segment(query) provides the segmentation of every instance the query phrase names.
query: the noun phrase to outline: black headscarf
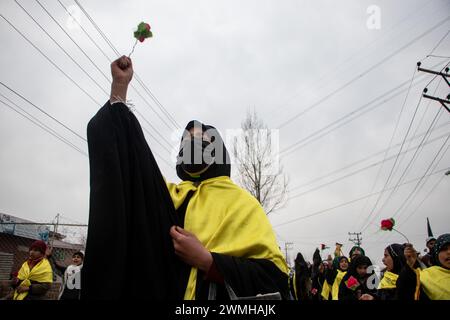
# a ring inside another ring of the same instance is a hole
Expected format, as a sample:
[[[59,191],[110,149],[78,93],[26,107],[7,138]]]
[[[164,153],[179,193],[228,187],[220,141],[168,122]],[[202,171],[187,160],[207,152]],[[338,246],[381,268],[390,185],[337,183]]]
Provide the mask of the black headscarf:
[[[446,234],[444,234],[438,237],[432,251],[432,254],[433,264],[442,267],[442,265],[439,260],[438,256],[440,251],[441,251],[444,246],[450,244],[450,234],[448,233]]]
[[[332,268],[327,271],[326,274],[326,279],[328,283],[328,284],[332,285],[338,273],[338,269],[341,271],[345,271],[340,269],[340,264],[341,260],[346,259],[348,263],[348,258],[344,256],[334,257],[332,264]]]
[[[359,250],[363,256],[364,254],[365,256],[365,252],[364,249],[359,246],[353,246],[350,251],[349,253],[349,257],[351,258],[355,250]]]
[[[311,271],[309,267],[302,254],[299,252],[296,257],[295,262],[296,285],[297,291],[297,298],[302,301],[308,300],[310,295],[310,283],[309,283],[311,275]]]
[[[392,273],[394,273],[398,275],[406,264],[406,260],[404,254],[405,245],[395,243],[390,245],[386,248],[394,263]]]
[[[302,274],[307,274],[309,277],[310,273],[310,269],[307,262],[305,260],[303,256],[299,251],[298,253],[294,262],[295,262],[295,270],[297,275]]]
[[[371,260],[366,256],[358,256],[352,260],[350,264],[345,278],[347,279],[351,276],[355,277],[356,278],[360,278],[360,277],[357,271],[357,268],[361,266],[371,266],[372,264]]]
[[[348,258],[345,256],[338,256],[340,257],[336,257],[333,261],[333,267],[340,270],[341,271],[345,271],[340,268],[340,264],[343,259],[347,260],[347,264],[349,262]]]
[[[230,158],[222,138],[216,128],[210,125],[206,125],[196,120],[191,120],[187,125],[183,134],[181,141],[180,148],[181,153],[183,146],[183,141],[188,133],[193,127],[197,127],[202,129],[202,133],[208,135],[212,142],[216,147],[222,148],[222,150],[214,150],[216,157],[213,163],[209,166],[205,172],[201,173],[198,177],[194,177],[190,175],[183,169],[181,164],[177,163],[176,167],[176,171],[179,178],[184,181],[201,181],[212,178],[220,176],[230,176],[231,172]],[[218,159],[216,158],[222,154],[222,159]]]

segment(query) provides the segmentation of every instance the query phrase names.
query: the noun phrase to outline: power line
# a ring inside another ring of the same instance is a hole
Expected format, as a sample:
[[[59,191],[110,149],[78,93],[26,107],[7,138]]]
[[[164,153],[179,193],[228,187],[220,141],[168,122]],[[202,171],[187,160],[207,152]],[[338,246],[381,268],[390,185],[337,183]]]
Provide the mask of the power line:
[[[440,40],[430,52],[427,56],[427,57],[431,56],[434,52],[439,46],[448,35],[449,35],[450,31],[449,29],[447,32]]]
[[[60,0],[57,0],[58,2],[66,12],[77,24],[81,29],[84,33],[97,48],[105,57],[109,62],[113,62],[112,61],[109,57],[101,48],[97,43],[96,41],[92,39],[92,38],[84,28],[76,19],[64,5]]]
[[[324,175],[315,178],[310,180],[307,182],[289,189],[289,192],[292,192],[294,190],[299,189],[314,183],[332,175],[348,169],[373,158],[381,154],[387,150],[387,148],[379,151],[368,156],[351,163],[338,169],[332,171]],[[417,139],[425,134],[425,132],[420,133],[422,134],[416,135],[407,140],[411,142],[413,140]],[[450,122],[447,122],[440,125],[433,130],[433,132],[437,130],[450,124]],[[392,147],[397,147],[401,145],[401,142],[396,144]],[[432,142],[431,140],[430,143]]]
[[[435,25],[419,35],[401,47],[385,57],[367,69],[328,94],[324,97],[311,105],[299,113],[290,118],[278,126],[278,130],[284,127],[301,116],[313,109],[327,100],[340,91],[344,89],[356,81],[360,79],[399,53],[437,28],[443,24],[450,19],[450,16],[448,16],[439,22]]]
[[[110,84],[112,82],[109,78],[98,66],[89,56],[78,44],[66,31],[61,25],[45,7],[46,6],[43,6],[39,0],[35,0],[39,5],[46,13],[64,33],[75,45],[91,63],[102,75]],[[107,95],[109,95],[108,92]]]
[[[413,189],[402,203],[393,216],[394,216],[400,212],[411,197],[419,187],[419,186],[426,175],[431,168],[434,163],[442,150],[450,138],[450,134],[449,134],[444,142],[441,146],[433,159],[423,175],[417,183]]]
[[[295,151],[304,147],[310,143],[324,136],[350,122],[368,112],[380,106],[396,97],[401,94],[407,90],[407,88],[402,89],[394,94],[394,92],[407,85],[410,80],[408,79],[395,87],[387,91],[361,106],[355,109],[334,121],[315,131],[309,135],[297,141],[280,151],[282,158],[289,154]],[[421,82],[425,80],[425,76],[419,76],[415,79],[420,79],[413,86],[417,85]],[[324,134],[320,135],[324,130],[331,128],[329,131]],[[348,118],[355,115],[355,117],[349,120],[345,121]],[[372,105],[378,101],[380,101],[378,104]],[[333,128],[336,124],[337,126]],[[389,96],[388,98],[384,97]],[[381,99],[385,98],[384,100]]]
[[[422,96],[420,96],[419,100],[416,106],[411,120],[409,124],[405,135],[401,144],[400,148],[396,157],[393,165],[389,173],[385,183],[383,189],[386,189],[393,174],[393,172],[398,161],[400,155],[403,149],[403,147],[411,129],[413,123],[419,107],[422,100]],[[368,227],[368,223],[366,226],[366,224],[370,219],[376,208],[384,192],[385,191],[382,191],[377,198],[377,199],[369,214],[366,219],[363,223],[363,231]]]
[[[71,142],[62,136],[53,129],[49,127],[36,118],[12,101],[2,94],[0,92],[0,95],[29,116],[26,116],[16,110],[8,104],[2,101],[3,104],[41,128],[55,137],[84,155],[88,156],[87,154]],[[87,142],[87,140],[72,129],[45,111],[16,91],[0,81],[1,85],[21,98],[48,117],[66,129],[85,142]],[[156,152],[152,151],[171,168],[172,166],[166,159]],[[152,134],[147,131],[145,127],[142,128],[150,135]],[[155,139],[157,142],[159,141]]]
[[[159,108],[166,116],[172,123],[176,129],[181,128],[176,121],[172,116],[160,102],[156,97],[140,78],[136,72],[135,77],[138,82],[142,87],[149,95]],[[119,52],[108,38],[104,33],[98,26],[94,20],[79,2],[78,0],[74,0],[74,1],[91,23],[105,41],[115,53],[118,57],[122,55]],[[154,110],[153,110],[158,116],[159,118],[159,114]],[[160,118],[163,122],[167,124],[162,118]],[[149,105],[152,109],[154,108]]]
[[[367,44],[364,48],[360,48],[356,51],[348,58],[338,65],[332,72],[332,74],[336,74],[339,69],[346,64],[355,59],[359,52],[360,52],[371,47],[376,43],[383,38],[390,32],[405,21],[409,20],[412,13],[417,11],[420,12],[420,16],[424,15],[423,14],[423,8],[428,6],[428,4],[432,2],[432,0],[423,5],[423,4],[417,7],[412,10],[399,21],[392,26],[387,32],[383,32],[381,36],[369,44]],[[327,80],[330,80],[325,83],[331,82],[330,72],[328,70],[321,75],[315,83],[316,84],[322,83],[322,79],[327,78]],[[285,101],[284,103],[275,108],[278,112],[280,108],[287,104],[300,93],[298,92]],[[323,88],[324,86],[323,84],[320,86],[317,84],[313,90],[317,90]],[[416,10],[420,8],[422,10]],[[363,56],[367,57],[368,55]]]
[[[308,190],[295,195],[289,197],[288,199],[291,199],[303,196],[309,193],[325,187],[332,184],[359,173],[365,171],[369,169],[377,166],[385,162],[385,161],[394,159],[396,156],[394,155],[384,160],[376,162],[359,169],[345,175],[337,178],[321,185],[315,187]],[[433,139],[426,143],[428,144],[438,140],[448,135],[447,134],[447,133]],[[411,149],[403,151],[402,154],[405,154],[415,149],[416,147],[411,148]]]
[[[442,175],[437,181],[433,187],[432,187],[428,193],[417,206],[414,210],[411,211],[411,213],[404,221],[405,224],[421,207],[426,200],[432,195],[434,191],[443,180],[446,176],[444,175]],[[448,151],[448,146],[447,149],[446,151]],[[443,156],[445,153],[444,151]]]
[[[0,99],[0,103],[1,103],[7,107],[20,115],[45,131],[59,140],[76,151],[80,153],[85,156],[88,156],[87,153],[82,150],[66,139],[60,135],[55,131],[30,114],[26,111],[18,106],[17,104],[13,103],[16,107],[20,109],[22,112],[21,112],[17,110],[9,104],[4,101]],[[2,97],[6,98],[1,94],[0,94]],[[11,102],[9,99],[8,100]]]
[[[322,214],[335,209],[346,206],[350,204],[355,203],[362,200],[372,196],[377,195],[383,191],[381,190],[379,191],[365,195],[361,197],[345,202],[332,207],[317,211],[307,215],[290,220],[287,221],[273,226],[277,227],[292,223],[301,220]],[[427,175],[430,176],[441,173],[445,171],[448,171],[450,168],[446,168],[434,172],[430,174]],[[401,186],[409,184],[421,179],[420,177],[408,181],[401,184]]]
[[[108,56],[100,47],[97,43],[89,34],[84,28],[75,18],[66,7],[62,4],[60,0],[58,0],[59,3],[63,8],[72,18],[77,24],[81,29],[83,32],[89,39],[105,57],[109,62],[113,62],[112,61]],[[167,141],[165,137],[163,137],[155,127],[147,120],[143,114],[138,111],[137,112],[142,119],[163,139],[168,145],[171,145],[169,141]],[[141,98],[157,115],[159,118],[159,114],[155,111],[151,105],[141,94],[131,83],[131,86]],[[155,139],[153,135],[147,130],[146,131],[156,142],[162,146],[157,139]],[[120,54],[114,49],[116,48],[112,47],[115,52],[116,52],[118,56]],[[170,152],[164,145],[163,148],[167,150],[170,155]],[[108,40],[103,39],[106,41]],[[136,77],[136,72],[135,75]]]
[[[424,142],[427,137],[427,135],[431,130],[435,124],[436,119],[438,116],[440,111],[439,109],[434,118],[422,140],[413,156],[410,160],[407,166],[398,180],[394,188],[384,202],[380,209],[380,212],[384,208],[391,198],[397,189],[402,179],[414,161],[422,143]],[[363,231],[366,230],[369,225],[370,224],[366,224],[370,219],[376,208],[381,198],[383,191],[378,197],[371,211],[365,220],[363,224]],[[398,155],[399,156],[404,143],[408,135],[415,118],[418,108],[422,99],[422,95],[421,95],[418,103],[415,110],[404,139]],[[393,175],[394,170],[397,163],[398,157],[397,157],[385,183],[384,188],[386,188],[390,180]],[[433,79],[426,85],[426,87],[435,79],[437,75],[435,75]],[[439,44],[446,36],[446,34],[439,42],[435,47],[436,48]],[[417,67],[420,67],[421,62],[417,62]],[[375,215],[373,221],[378,215]],[[447,64],[441,71],[449,64]],[[434,49],[430,52],[432,53]]]
[[[427,169],[424,174],[421,178],[417,183],[414,188],[409,194],[408,196],[398,209],[394,214],[392,217],[394,217],[398,214],[399,214],[401,210],[406,208],[411,203],[408,203],[409,199],[414,193],[418,194],[419,192],[423,187],[426,183],[430,176],[425,174],[428,172],[438,156],[440,152],[450,138],[449,134],[444,142]],[[426,196],[415,210],[410,213],[405,221],[406,222],[415,212],[430,195],[430,193],[426,195]],[[446,150],[442,154],[441,158],[437,161],[432,170],[432,171],[435,170],[438,165],[448,150],[448,146]],[[442,180],[443,176],[442,176],[434,186],[431,190],[432,192]],[[405,207],[403,206],[407,203],[409,204]],[[422,181],[425,177],[425,180],[422,184]],[[396,219],[400,218],[401,214],[400,214],[398,218],[396,218]]]
[[[404,109],[406,105],[407,100],[409,96],[413,81],[416,74],[416,68],[414,68],[414,71],[404,100],[402,105],[398,117],[397,115],[397,120],[387,148],[384,154],[383,160],[380,167],[379,168],[376,176],[371,188],[371,193],[374,191],[377,183],[382,171],[382,169],[386,160],[388,152],[390,151],[394,138],[397,132]],[[367,199],[363,208],[361,211],[361,215],[364,212],[366,207],[368,203],[368,199]],[[412,142],[412,139],[410,139],[410,142]]]
[[[83,92],[94,101],[97,105],[101,104],[96,100],[80,86],[66,73],[57,65],[46,55],[33,43],[21,32],[8,20],[4,16],[0,14],[0,16],[24,38],[28,42],[40,53],[56,68],[74,84]],[[37,25],[41,27],[42,30],[61,48],[74,62],[78,66],[86,73],[86,71],[75,61],[73,59],[56,41],[54,38],[49,35],[31,15],[18,3],[17,3],[33,20]],[[145,121],[156,133],[162,139],[170,146],[170,142],[163,136],[161,134],[143,115],[139,113]],[[150,132],[146,131],[158,144],[160,144],[159,140],[152,134]],[[91,80],[93,80],[99,87],[100,85],[88,74],[87,74]],[[170,151],[167,148],[163,146],[168,152],[170,155]],[[105,90],[102,89],[103,92],[107,94]]]
[[[441,110],[439,109],[436,114],[427,130],[427,131],[413,156],[410,160],[408,164],[400,177],[397,182],[396,185],[384,202],[380,209],[380,211],[385,207],[389,200],[390,200],[397,189],[398,186],[402,180],[408,170],[414,162],[422,144],[428,137],[428,135],[434,126],[437,118],[440,113]],[[381,197],[381,195],[379,196],[377,200],[371,212],[371,213],[366,220],[367,222],[369,219],[371,214],[372,214],[376,207]],[[411,121],[410,126],[411,126],[414,119],[415,113]],[[363,230],[365,230],[368,226],[369,225],[365,225]],[[407,136],[409,132],[409,127],[408,130],[405,137]],[[388,180],[385,185],[386,187],[388,182]],[[395,165],[395,163],[393,167],[392,169],[394,169]],[[420,98],[419,103],[419,105],[421,100]],[[379,215],[377,215],[373,218],[375,219],[375,217]],[[416,106],[416,110],[417,112],[417,108]],[[391,169],[391,173],[392,175],[392,171]]]
[[[85,142],[87,141],[85,138],[63,123],[32,102],[16,91],[7,85],[0,81],[0,85],[1,85],[13,93],[18,96],[32,106],[57,123],[66,129]]]
[[[439,160],[437,161],[436,162],[432,170],[432,171],[436,169],[439,164],[442,160],[449,149],[450,145],[448,145],[447,148],[442,154]],[[416,192],[416,195],[418,195],[420,190],[422,189],[427,182],[429,178],[427,176]],[[399,218],[408,210],[406,210],[408,207],[412,202],[410,202],[403,208],[403,212],[399,214],[398,218]],[[420,204],[416,209],[412,211],[410,215],[419,208],[424,201],[429,197],[429,194],[427,194]],[[433,190],[438,186],[436,185],[431,189]],[[445,177],[445,175],[444,174],[441,178]],[[441,181],[441,179],[438,180]],[[438,184],[440,183],[439,181]]]
[[[6,18],[1,14],[0,15],[17,33],[18,33],[32,46],[49,62],[77,87],[89,98],[97,105],[101,104],[97,101],[85,90],[83,88],[58,66],[42,51],[30,40],[19,30]]]
[[[25,12],[42,31],[52,40],[54,44],[60,48],[69,59],[87,76],[91,81],[95,83],[100,90],[108,96],[108,92],[86,71],[65,49],[43,28],[41,24],[39,24],[33,16],[16,0],[14,0],[17,5]]]
[[[86,11],[78,4],[80,8],[85,14],[99,33],[104,40],[117,55],[120,56],[119,52],[116,49],[109,40],[90,17]],[[103,54],[110,63],[112,61],[101,48],[97,44],[92,38],[89,34],[76,20],[62,3],[60,3],[65,10],[74,20],[81,27],[83,32],[89,39]],[[130,85],[144,102],[160,119],[170,130],[168,123],[160,116],[149,102],[142,95],[132,83]],[[159,132],[144,116],[144,115],[138,112],[139,114],[150,127],[169,145],[171,145],[170,142],[166,140],[166,138],[162,136]],[[134,76],[137,80],[137,74],[135,71]],[[149,133],[152,137],[154,136]],[[155,139],[158,143],[159,141]]]
[[[429,137],[431,133],[430,133],[432,129],[436,123],[436,119],[437,120],[441,110],[439,109],[436,114],[431,123],[427,131],[422,140],[419,144],[409,162],[402,173],[397,182],[396,187],[402,180],[406,175],[408,171],[411,167],[417,158],[418,154],[421,152],[424,141],[426,141]],[[395,192],[398,189],[394,188],[386,199],[382,206],[380,207],[380,211],[384,209],[386,205],[392,197]],[[400,168],[400,162],[399,164],[398,168],[399,166]]]
[[[431,100],[424,109],[424,111],[418,125],[417,125],[415,130],[412,136],[415,137],[417,136],[417,132],[421,126],[428,109],[430,105]],[[371,190],[373,191],[380,175],[382,166],[381,166],[379,170],[373,186]],[[396,128],[393,133],[392,138],[394,137],[397,129],[397,126],[401,116],[401,113],[399,117],[399,119],[398,117]],[[411,139],[409,139],[407,148],[409,151],[412,141],[414,140],[412,137]],[[434,130],[434,126],[431,132],[428,130],[424,133],[424,137],[429,133],[431,134]],[[361,213],[363,213],[368,203],[368,199],[367,199],[364,207],[361,211]],[[400,165],[402,161],[406,156],[400,160],[398,167],[400,167]],[[423,141],[417,146],[418,150],[421,146]],[[439,89],[438,88],[437,86],[435,90]],[[366,222],[363,222],[363,226],[364,224]],[[406,98],[405,101],[406,103]]]
[[[58,26],[65,34],[77,47],[84,55],[105,78],[110,84],[112,82],[111,81],[102,71],[98,66],[86,53],[78,44],[64,29],[61,25],[53,16],[39,1],[40,0],[35,0],[42,8],[46,13]],[[170,146],[170,142],[163,136],[161,134],[142,114],[138,112],[139,114],[145,121],[154,131],[154,132]],[[170,152],[166,147],[159,143],[158,139],[156,139],[153,135],[149,133],[150,136],[159,144],[170,153]],[[107,95],[109,95],[106,91],[102,89]]]

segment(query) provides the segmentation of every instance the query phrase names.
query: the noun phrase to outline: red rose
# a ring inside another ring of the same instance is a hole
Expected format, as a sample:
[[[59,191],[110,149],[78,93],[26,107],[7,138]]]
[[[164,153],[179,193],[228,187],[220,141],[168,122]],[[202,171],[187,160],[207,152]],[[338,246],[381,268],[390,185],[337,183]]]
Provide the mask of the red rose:
[[[150,31],[150,25],[147,23],[145,23],[145,27],[147,31]]]
[[[357,279],[352,276],[350,276],[346,282],[345,280],[345,283],[347,287],[348,288],[352,290],[354,290],[360,285]]]
[[[316,288],[312,288],[311,293],[314,295],[316,295],[318,291]]]
[[[384,220],[381,221],[381,229],[387,231],[385,230],[392,231],[393,228],[395,224],[395,220],[392,218]]]
[[[143,36],[142,36],[137,39],[141,42],[144,42],[145,39],[147,39]]]

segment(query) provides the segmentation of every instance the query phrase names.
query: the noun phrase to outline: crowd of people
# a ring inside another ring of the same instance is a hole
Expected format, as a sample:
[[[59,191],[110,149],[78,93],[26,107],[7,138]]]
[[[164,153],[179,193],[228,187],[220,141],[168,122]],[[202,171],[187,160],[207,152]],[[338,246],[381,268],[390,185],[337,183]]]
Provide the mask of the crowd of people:
[[[385,248],[382,261],[385,267],[381,272],[377,273],[370,258],[365,255],[364,249],[359,246],[354,246],[350,251],[348,257],[343,255],[341,250],[336,250],[334,259],[329,255],[326,260],[322,260],[319,248],[314,253],[312,263],[307,262],[301,253],[297,254],[294,267],[289,277],[290,296],[282,297],[286,299],[302,301],[349,300],[450,300],[450,234],[444,234],[437,238],[429,237],[426,243],[429,252],[421,258],[414,246],[408,243],[404,244],[392,243]],[[47,248],[46,242],[38,240],[29,247],[29,258],[22,265],[11,281],[11,293],[4,299],[19,300],[39,300],[44,299],[56,276],[60,276],[61,284],[58,299],[63,300],[80,300],[80,277],[83,264],[84,254],[78,251],[72,255],[72,264],[66,266],[55,260],[52,256],[52,250]]]
[[[426,243],[429,252],[422,258],[411,243],[402,244],[394,243],[387,246],[384,251],[383,260],[384,268],[378,273],[370,258],[366,256],[364,249],[355,245],[350,251],[348,257],[343,255],[341,250],[336,250],[334,259],[329,255],[326,260],[322,260],[319,248],[314,253],[312,263],[307,262],[301,253],[297,254],[294,267],[291,271],[290,278],[290,289],[293,299],[301,301],[350,300],[450,300],[450,234],[443,234],[436,239],[432,237],[427,238]]]
[[[234,183],[230,177],[231,167],[227,148],[215,127],[193,120],[188,123],[181,138],[176,170],[180,183],[168,183],[161,173],[137,119],[127,105],[127,89],[134,73],[130,57],[121,57],[111,64],[113,80],[110,98],[87,125],[90,171],[90,196],[89,229],[85,256],[80,252],[74,253],[72,264],[66,267],[54,260],[44,241],[36,241],[30,246],[29,256],[11,282],[11,292],[9,299],[19,300],[44,299],[54,280],[54,274],[59,273],[63,280],[59,299],[114,300],[124,299],[153,300],[248,300],[277,299],[306,301],[343,300],[450,299],[450,234],[445,234],[436,239],[428,239],[429,254],[421,259],[411,244],[392,244],[386,247],[383,260],[386,267],[379,278],[374,272],[372,262],[361,247],[353,247],[347,258],[337,249],[333,259],[322,260],[318,248],[310,265],[299,252],[295,262],[295,267],[291,274],[277,243],[275,233],[262,206],[251,194]],[[145,283],[131,280],[138,270],[145,275]],[[111,257],[110,248],[114,248],[114,264],[107,263]]]

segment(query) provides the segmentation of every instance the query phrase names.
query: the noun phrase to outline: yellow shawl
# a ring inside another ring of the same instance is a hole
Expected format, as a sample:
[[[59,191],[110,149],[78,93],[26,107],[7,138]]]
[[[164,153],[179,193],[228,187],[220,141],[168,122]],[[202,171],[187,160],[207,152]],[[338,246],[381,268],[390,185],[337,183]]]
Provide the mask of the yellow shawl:
[[[337,270],[338,273],[337,274],[332,286],[331,292],[332,294],[332,300],[338,300],[339,291],[339,287],[342,280],[346,273],[346,271]]]
[[[321,295],[324,300],[328,300],[329,298],[330,292],[330,288],[331,288],[327,281],[325,280],[323,284]]]
[[[278,245],[271,225],[263,209],[257,200],[246,191],[234,184],[228,176],[221,176],[202,181],[197,187],[190,181],[184,181],[177,185],[169,183],[167,185],[176,210],[180,207],[190,190],[195,191],[191,198],[187,207],[184,225],[185,229],[195,234],[200,241],[209,251],[238,257],[262,259],[267,259],[271,261],[283,272],[288,274],[288,268]],[[184,299],[189,300],[195,299],[195,295],[197,272],[197,268],[192,268],[185,293]]]
[[[19,286],[24,286],[29,287],[32,281],[43,283],[53,283],[53,276],[52,269],[48,260],[44,258],[39,262],[30,270],[27,260],[23,263],[18,273],[18,279],[22,281]],[[19,293],[15,290],[13,300],[23,300],[28,294],[28,292]]]
[[[388,271],[386,271],[383,276],[379,284],[378,289],[395,289],[396,287],[396,283],[399,276],[398,275]]]
[[[295,300],[299,300],[298,297],[297,293],[296,280],[296,275],[294,271],[293,277],[293,281],[292,279],[293,284],[292,284],[294,291],[294,293],[295,297],[294,295]]]
[[[423,289],[426,295],[432,300],[450,300],[450,270],[443,268],[439,266],[434,266],[420,271],[420,282]]]

